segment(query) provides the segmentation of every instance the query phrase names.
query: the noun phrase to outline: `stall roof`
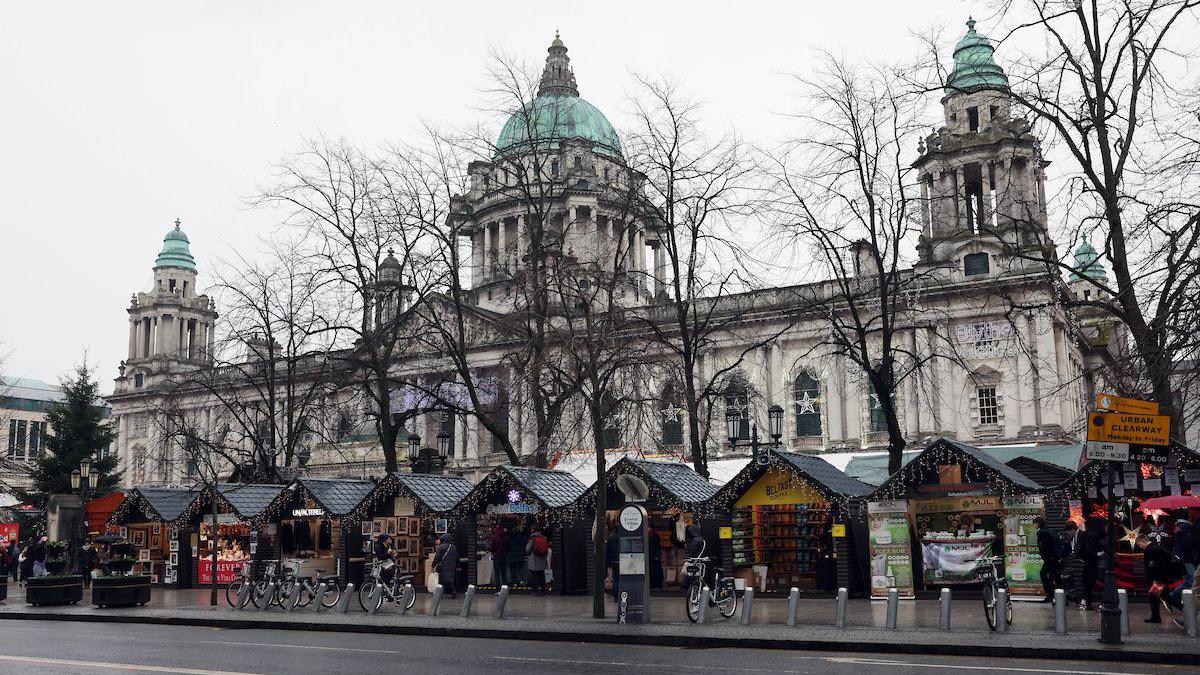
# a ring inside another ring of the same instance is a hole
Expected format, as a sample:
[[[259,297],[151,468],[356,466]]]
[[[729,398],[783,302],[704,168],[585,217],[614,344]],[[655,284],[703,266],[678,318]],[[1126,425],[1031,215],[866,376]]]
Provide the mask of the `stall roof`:
[[[1078,444],[1045,445],[1016,444],[996,446],[981,446],[976,449],[986,453],[1002,463],[1006,463],[1019,457],[1027,457],[1048,464],[1074,471],[1078,468],[1083,446]],[[850,476],[871,485],[881,485],[889,476],[887,469],[888,463],[888,453],[856,453],[848,458],[844,471]],[[919,455],[921,450],[905,451],[902,457],[902,467]],[[837,459],[846,459],[846,454],[840,454]],[[830,457],[832,463],[837,463],[836,458]]]
[[[120,514],[124,515],[132,506],[139,506],[150,516],[155,517],[165,523],[172,523],[179,519],[200,497],[204,492],[198,487],[140,486],[134,486],[129,492],[110,518],[110,522]]]
[[[216,487],[222,499],[241,520],[255,520],[263,517],[271,506],[288,486],[277,484],[248,484],[220,483]]]
[[[850,477],[820,457],[786,451],[776,451],[775,455],[792,470],[799,473],[819,491],[828,497],[843,497],[852,498],[864,496],[874,490],[874,487]],[[725,507],[739,499],[751,483],[771,467],[750,463],[745,466],[742,471],[717,492],[715,500],[720,506]]]
[[[1071,476],[1074,472],[1059,466],[1040,461],[1029,457],[1021,456],[1006,462],[1006,464],[1045,488],[1055,487],[1067,478]]]
[[[596,481],[595,451],[589,449],[585,451],[573,451],[561,454],[556,457],[552,468],[569,472],[586,486],[592,486]],[[716,486],[722,485],[734,477],[750,460],[749,456],[719,458],[708,461],[709,482]],[[606,452],[606,459],[610,468],[623,458],[665,462],[670,462],[692,468],[692,463],[680,458],[678,453],[654,453],[628,449],[612,449]]]
[[[1106,462],[1091,461],[1086,463],[1055,488],[1055,490],[1082,493],[1095,481],[1098,475],[1106,466]],[[1172,441],[1168,449],[1168,457],[1176,462],[1180,468],[1200,467],[1200,453],[1177,441]]]
[[[371,481],[340,479],[322,479],[301,477],[296,481],[308,494],[331,517],[344,517],[352,513],[370,494],[377,485]]]
[[[506,465],[502,465],[493,470],[507,473],[528,492],[534,496],[548,508],[560,508],[572,503],[586,491],[586,487],[570,473],[555,470]]]
[[[633,473],[653,483],[668,494],[678,505],[696,505],[706,502],[716,494],[716,488],[703,477],[685,464],[625,458],[615,464],[608,476],[613,477],[626,473]]]
[[[923,454],[948,450],[970,459],[1011,485],[1025,491],[1038,491],[1042,489],[1038,484],[1002,462],[982,449],[940,437],[931,443],[912,460],[878,487],[873,494],[885,493],[910,473],[911,469]]]
[[[393,473],[390,477],[403,486],[413,497],[422,502],[429,511],[444,512],[454,508],[471,490],[474,486],[462,476],[409,473]]]

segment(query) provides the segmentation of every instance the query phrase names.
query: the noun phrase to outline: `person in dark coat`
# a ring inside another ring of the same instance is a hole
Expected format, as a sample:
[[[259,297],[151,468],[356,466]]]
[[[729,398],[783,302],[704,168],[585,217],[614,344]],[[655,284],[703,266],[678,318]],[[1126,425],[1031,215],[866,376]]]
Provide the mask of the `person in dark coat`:
[[[1148,592],[1148,599],[1150,603],[1151,615],[1145,622],[1149,623],[1161,623],[1161,605],[1169,600],[1168,590],[1177,577],[1175,573],[1172,553],[1167,548],[1145,536],[1139,536],[1136,543],[1137,548],[1143,551],[1146,575],[1150,585]]]
[[[448,533],[442,535],[439,543],[435,548],[432,564],[438,574],[439,582],[443,587],[445,593],[451,598],[456,598],[456,578],[459,554],[456,546],[453,542],[451,537]]]
[[[1043,602],[1047,603],[1053,602],[1055,589],[1062,587],[1060,568],[1061,561],[1059,552],[1060,544],[1060,538],[1047,525],[1043,517],[1039,516],[1033,519],[1038,531],[1036,537],[1039,554],[1042,560],[1042,565],[1040,576],[1045,594]]]
[[[94,547],[90,542],[86,542],[81,548],[78,554],[79,569],[83,579],[83,584],[85,588],[90,587],[91,579],[91,573],[95,565],[97,555]]]
[[[1094,607],[1093,602],[1094,587],[1099,577],[1099,562],[1105,550],[1107,534],[1107,522],[1101,518],[1091,518],[1087,523],[1082,550],[1083,568],[1083,590],[1084,608],[1091,611]]]
[[[651,588],[663,588],[664,574],[662,563],[662,550],[661,541],[658,532],[651,530],[649,533],[649,544],[650,584]]]
[[[609,533],[606,539],[605,546],[605,552],[606,564],[610,572],[612,581],[611,588],[614,601],[619,601],[619,568],[618,535],[614,527],[610,523]]]
[[[33,555],[35,543],[28,543],[22,552],[19,567],[19,583],[23,585],[27,580],[33,576],[35,560]]]
[[[686,558],[703,558],[706,550],[706,543],[702,533],[702,527],[698,524],[693,524],[687,527]],[[690,577],[683,580],[683,586],[685,593],[692,582]],[[711,565],[706,565],[706,570],[711,570]]]
[[[498,588],[509,583],[508,566],[507,560],[509,547],[509,535],[503,524],[498,523],[488,542],[488,549],[492,556],[493,568],[493,581]]]
[[[507,560],[508,564],[509,584],[516,585],[526,580],[525,546],[527,541],[527,534],[519,526],[510,525],[508,530],[509,546]]]

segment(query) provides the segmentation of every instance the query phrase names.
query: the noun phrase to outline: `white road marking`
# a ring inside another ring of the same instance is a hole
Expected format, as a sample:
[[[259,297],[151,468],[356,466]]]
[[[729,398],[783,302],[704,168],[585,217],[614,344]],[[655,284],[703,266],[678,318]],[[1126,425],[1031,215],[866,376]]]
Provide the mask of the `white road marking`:
[[[870,665],[908,666],[912,667],[931,668],[1012,672],[1043,673],[1059,675],[1112,675],[1117,671],[1097,671],[1020,667],[962,665],[954,664],[936,664],[923,663],[919,664],[898,660],[864,657],[826,657],[827,661],[840,663]]]
[[[193,675],[255,675],[250,673],[243,673],[232,671],[219,671],[200,669],[134,664],[73,660],[7,655],[0,655],[0,661],[6,661],[53,666],[115,670],[131,672],[146,672],[169,673]]]
[[[202,644],[208,644],[232,646],[263,647],[275,647],[316,650],[379,654],[392,655],[411,655],[411,651],[405,651],[359,648],[281,643],[257,643],[222,641],[201,641]]]
[[[906,661],[868,658],[789,655],[787,659],[812,659],[835,663],[862,665],[881,665],[906,667],[916,669],[926,669],[933,668],[980,671],[996,671],[1038,673],[1058,675],[1113,675],[1113,671],[1096,671],[1057,669],[1043,669],[1028,667],[1010,667],[975,665],[964,665],[910,662]],[[596,661],[525,657],[494,656],[496,660],[518,661],[536,663],[555,663],[567,665],[602,666],[615,666],[651,669],[661,667],[661,664],[651,663]],[[672,669],[733,672],[762,672],[761,668],[737,668],[695,665],[672,664]],[[777,673],[803,673],[809,671],[785,670],[772,670]]]

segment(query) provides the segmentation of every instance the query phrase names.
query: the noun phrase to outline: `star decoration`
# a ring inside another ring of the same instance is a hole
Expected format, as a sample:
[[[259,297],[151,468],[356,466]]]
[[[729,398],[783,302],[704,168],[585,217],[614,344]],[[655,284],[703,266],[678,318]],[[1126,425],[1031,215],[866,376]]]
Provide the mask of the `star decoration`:
[[[879,395],[875,393],[871,393],[869,396],[869,403],[870,407],[874,409],[881,408],[882,404]]]
[[[795,401],[799,414],[812,414],[817,412],[816,409],[820,399],[811,397],[809,391],[804,391],[801,397]]]
[[[666,420],[671,421],[677,421],[684,409],[680,406],[676,406],[673,402],[669,402],[662,410],[661,413]]]
[[[1139,531],[1122,526],[1125,534],[1118,540],[1127,543],[1131,549],[1136,550],[1136,540],[1141,535]]]
[[[1169,515],[1165,510],[1157,508],[1153,508],[1149,509],[1140,509],[1144,515],[1152,519],[1156,526],[1161,516]]]
[[[1151,531],[1148,535],[1149,537],[1157,542],[1161,543],[1163,539],[1167,539],[1169,535],[1163,526],[1155,525],[1151,527]]]

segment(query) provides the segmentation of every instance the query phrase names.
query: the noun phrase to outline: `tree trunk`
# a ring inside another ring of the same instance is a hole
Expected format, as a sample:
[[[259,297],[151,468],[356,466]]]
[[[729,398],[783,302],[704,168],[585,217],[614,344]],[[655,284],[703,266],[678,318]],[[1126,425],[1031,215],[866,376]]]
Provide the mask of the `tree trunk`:
[[[592,589],[593,603],[593,617],[599,619],[605,618],[605,597],[604,580],[607,576],[606,553],[607,497],[606,458],[603,438],[603,423],[597,399],[592,406],[592,422],[596,462],[597,476],[595,486],[595,508],[593,569],[595,582]]]

